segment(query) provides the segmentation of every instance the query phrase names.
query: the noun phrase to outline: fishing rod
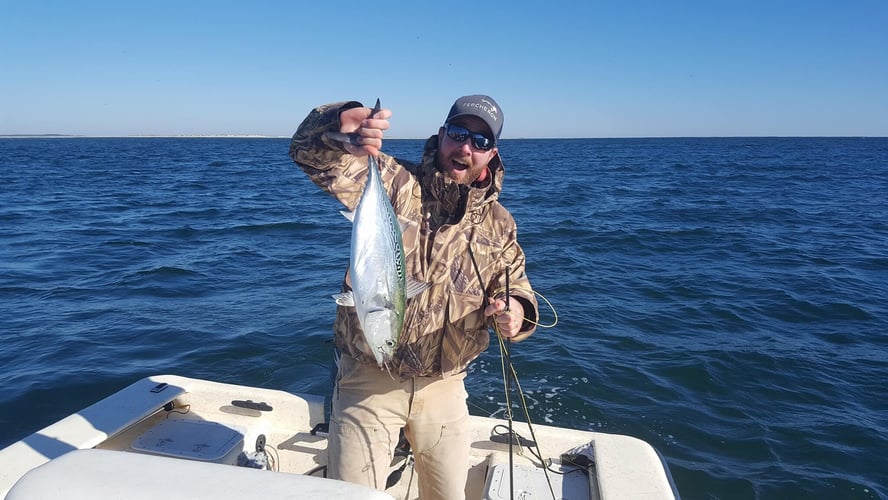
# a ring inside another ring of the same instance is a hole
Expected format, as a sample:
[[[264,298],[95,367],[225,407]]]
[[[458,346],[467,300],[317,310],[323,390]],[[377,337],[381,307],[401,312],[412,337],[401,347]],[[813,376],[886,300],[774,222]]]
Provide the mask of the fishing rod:
[[[514,474],[514,445],[516,441],[521,445],[521,437],[514,433],[511,395],[513,377],[521,399],[528,427],[531,434],[531,444],[527,446],[536,446],[537,450],[535,454],[540,461],[553,500],[557,498],[552,484],[548,474],[548,468],[537,441],[521,386],[514,365],[512,364],[510,350],[499,329],[496,321],[493,321],[494,327],[500,348],[502,371],[504,383],[504,395],[506,407],[504,416],[508,423],[509,473],[510,500],[514,500],[515,491]],[[489,301],[490,297],[484,284],[474,253],[469,245],[468,250],[471,261],[485,297]],[[504,312],[510,312],[510,267],[506,265],[505,274],[505,290],[504,294],[505,302]],[[511,338],[508,338],[508,343],[512,342]]]
[[[509,438],[509,468],[510,500],[514,500],[514,454],[513,450],[514,444],[513,417],[511,413],[511,402],[510,398],[511,390],[511,377],[507,377],[504,371],[505,391],[507,403],[508,428]],[[506,266],[505,271],[505,310],[507,317],[510,310],[510,266]],[[508,343],[504,343],[500,340],[502,346],[504,346],[504,355],[508,365],[511,367],[511,363],[510,350],[507,344],[511,344],[511,338],[509,338]],[[504,364],[503,369],[506,369]]]

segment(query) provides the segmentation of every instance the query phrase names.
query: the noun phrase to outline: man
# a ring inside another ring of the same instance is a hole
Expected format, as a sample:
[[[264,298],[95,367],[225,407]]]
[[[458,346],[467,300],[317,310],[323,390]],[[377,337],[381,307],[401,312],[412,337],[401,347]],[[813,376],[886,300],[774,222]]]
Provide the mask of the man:
[[[328,476],[384,489],[401,428],[413,449],[420,493],[423,500],[463,498],[469,463],[470,437],[464,381],[466,366],[488,347],[494,321],[501,335],[517,342],[533,334],[538,307],[525,271],[525,257],[517,241],[515,223],[510,213],[497,201],[505,173],[497,145],[504,118],[497,103],[488,96],[474,95],[457,98],[438,133],[427,140],[421,163],[416,164],[380,153],[384,131],[389,128],[390,110],[371,110],[356,102],[324,105],[312,111],[294,134],[289,154],[314,182],[352,210],[358,205],[367,176],[368,155],[377,156],[383,181],[402,226],[407,276],[430,287],[407,303],[402,333],[391,362],[380,369],[361,331],[354,307],[339,306],[334,326],[335,343],[341,354],[335,388],[328,446]],[[350,142],[333,140],[337,135],[350,134]],[[347,275],[342,290],[350,290]]]

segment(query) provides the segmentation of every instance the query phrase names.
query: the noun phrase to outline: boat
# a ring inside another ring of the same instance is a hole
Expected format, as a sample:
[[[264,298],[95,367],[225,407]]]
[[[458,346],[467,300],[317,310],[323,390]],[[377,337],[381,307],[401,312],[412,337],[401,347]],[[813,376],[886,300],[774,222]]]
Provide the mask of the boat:
[[[383,491],[326,478],[326,445],[324,397],[169,375],[158,375],[145,378],[0,450],[0,495],[8,500],[109,498],[132,499],[180,498],[201,499],[258,496],[265,498],[340,498],[392,499],[417,498],[417,483],[407,445],[395,451],[389,488]],[[632,436],[561,428],[472,415],[471,466],[465,491],[468,499],[546,498],[569,499],[673,499],[680,498],[663,457],[649,444]]]

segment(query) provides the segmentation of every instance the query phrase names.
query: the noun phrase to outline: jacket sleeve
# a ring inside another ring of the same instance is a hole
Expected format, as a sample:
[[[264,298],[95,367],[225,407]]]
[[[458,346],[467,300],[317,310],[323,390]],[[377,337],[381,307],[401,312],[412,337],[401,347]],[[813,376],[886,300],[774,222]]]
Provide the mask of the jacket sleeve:
[[[509,214],[506,236],[502,254],[503,264],[502,272],[495,276],[492,284],[493,290],[489,291],[490,295],[496,299],[504,299],[506,292],[506,269],[508,269],[509,281],[508,285],[510,297],[517,299],[522,304],[524,311],[524,321],[518,335],[512,339],[517,342],[525,339],[535,332],[538,321],[538,305],[535,294],[525,271],[525,255],[517,240],[517,227]]]
[[[326,131],[340,131],[339,114],[345,110],[361,106],[360,102],[350,101],[323,105],[312,110],[298,128],[291,141],[288,155],[308,176],[316,185],[336,198],[351,211],[358,204],[366,178],[367,170],[366,158],[353,156],[347,152],[341,144],[326,137]]]
[[[539,318],[538,313],[538,304],[528,278],[525,272],[524,259],[524,254],[518,245],[517,241],[512,241],[517,249],[518,256],[520,260],[520,264],[509,268],[510,280],[510,296],[518,300],[522,304],[524,311],[524,321],[518,335],[513,338],[513,341],[520,341],[525,339],[535,332]],[[505,293],[503,292],[500,297],[504,297]]]

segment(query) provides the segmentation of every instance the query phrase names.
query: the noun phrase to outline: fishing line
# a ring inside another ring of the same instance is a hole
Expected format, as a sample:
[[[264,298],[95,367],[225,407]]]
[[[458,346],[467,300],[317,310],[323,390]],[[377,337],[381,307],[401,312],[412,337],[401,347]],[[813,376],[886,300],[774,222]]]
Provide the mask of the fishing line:
[[[532,289],[530,290],[523,288],[519,288],[517,289],[529,292],[542,299],[551,311],[553,315],[553,322],[545,325],[528,318],[523,319],[527,322],[540,328],[551,328],[557,325],[558,321],[558,316],[557,311],[552,303],[543,295],[537,291]],[[494,296],[501,293],[505,294],[506,290],[505,288],[500,288],[493,291]],[[537,319],[539,320],[540,316],[537,312]]]
[[[514,454],[513,450],[514,442],[513,417],[511,410],[512,406],[510,397],[511,391],[511,377],[506,377],[506,364],[511,365],[510,353],[502,338],[498,328],[498,322],[494,319],[494,328],[499,339],[501,354],[502,373],[504,378],[504,391],[506,403],[506,410],[505,414],[508,420],[509,468],[510,499],[514,499],[514,464],[513,466]],[[505,274],[505,290],[504,294],[505,304],[504,310],[507,314],[510,310],[510,267],[506,265]]]
[[[549,469],[542,456],[542,452],[539,447],[539,443],[535,435],[523,389],[521,387],[517,373],[511,360],[509,350],[496,322],[494,322],[494,328],[499,342],[501,353],[501,360],[503,369],[504,383],[506,390],[505,396],[507,408],[505,413],[508,417],[509,429],[509,443],[510,483],[512,494],[514,491],[514,483],[512,480],[512,462],[513,456],[512,445],[514,441],[518,441],[520,446],[520,438],[512,429],[513,418],[511,410],[510,384],[508,380],[514,379],[514,380],[531,437],[533,445],[528,447],[535,456],[540,459],[544,474],[553,499],[557,498],[550,478],[548,473]],[[508,365],[510,373],[506,375],[506,365]],[[536,447],[536,453],[532,451],[534,446]]]
[[[499,329],[498,323],[494,319],[493,324],[500,348],[502,373],[504,384],[504,392],[506,408],[504,415],[508,422],[509,462],[510,498],[514,499],[515,489],[513,459],[514,455],[513,446],[517,436],[513,429],[513,421],[511,395],[511,381],[514,379],[533,444],[536,448],[536,453],[531,452],[540,459],[542,468],[551,494],[553,499],[557,499],[549,474],[549,469],[542,457],[542,453],[535,435],[523,390],[518,379],[517,373],[511,360],[509,349]],[[469,255],[486,300],[490,303],[490,296],[486,293],[486,287],[470,244],[468,250]],[[510,267],[506,266],[505,288],[494,291],[493,296],[503,292],[506,303],[505,311],[509,311],[510,285]],[[548,327],[553,326],[557,323],[557,314],[554,308],[546,298],[537,293],[549,306],[555,315],[555,321]],[[536,321],[530,321],[535,325],[540,326]],[[532,446],[528,447],[532,450]]]

